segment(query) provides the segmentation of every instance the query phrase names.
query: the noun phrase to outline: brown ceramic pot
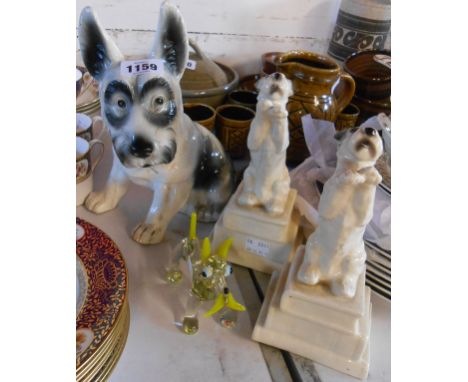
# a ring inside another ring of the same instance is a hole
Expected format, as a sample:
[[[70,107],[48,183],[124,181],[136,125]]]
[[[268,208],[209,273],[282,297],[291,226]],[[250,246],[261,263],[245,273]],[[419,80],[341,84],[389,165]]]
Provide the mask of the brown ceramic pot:
[[[293,82],[294,95],[290,97],[287,107],[289,115],[290,145],[287,152],[287,158],[289,163],[297,163],[303,161],[309,154],[304,138],[301,119],[304,115],[311,114],[313,118],[335,122],[338,115],[349,103],[354,95],[355,85],[354,81],[349,74],[342,72],[338,64],[331,58],[311,52],[299,50],[295,50],[280,55],[277,59],[277,69]]]
[[[248,107],[255,111],[257,102],[257,98],[258,94],[254,91],[240,90],[235,90],[228,95],[227,102],[229,104],[236,104]]]
[[[335,130],[340,131],[349,128],[355,127],[359,116],[360,112],[359,108],[354,104],[350,104],[344,108],[342,111],[337,117],[335,124]]]
[[[215,127],[215,121],[216,113],[215,109],[208,105],[199,103],[184,103],[184,111],[193,121],[198,123],[205,127],[210,131],[214,131]]]
[[[344,63],[343,69],[352,76],[356,85],[355,95],[370,100],[380,100],[388,98],[391,94],[391,69],[385,65],[381,63],[381,58],[391,57],[390,51],[384,50],[377,51],[373,50],[355,53],[348,57]]]
[[[240,158],[246,155],[247,151],[247,139],[251,122],[255,116],[255,112],[247,107],[239,105],[228,104],[217,107],[216,111],[216,124],[219,137],[226,151],[230,154],[232,158]]]
[[[390,117],[391,111],[391,103],[390,98],[379,100],[371,100],[355,96],[353,99],[353,103],[360,109],[360,113],[357,122],[358,125],[366,121],[367,119],[380,113],[384,113]]]

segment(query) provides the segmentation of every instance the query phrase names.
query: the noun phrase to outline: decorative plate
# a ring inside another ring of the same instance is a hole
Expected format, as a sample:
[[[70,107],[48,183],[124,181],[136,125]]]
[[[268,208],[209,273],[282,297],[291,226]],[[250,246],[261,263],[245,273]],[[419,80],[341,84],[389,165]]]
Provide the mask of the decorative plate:
[[[77,342],[76,365],[78,367],[87,361],[105,340],[115,324],[123,308],[126,299],[127,279],[127,273],[124,260],[117,246],[103,231],[82,219],[77,218],[76,241],[77,269],[77,309],[78,309],[76,321]],[[82,273],[85,273],[83,281]]]

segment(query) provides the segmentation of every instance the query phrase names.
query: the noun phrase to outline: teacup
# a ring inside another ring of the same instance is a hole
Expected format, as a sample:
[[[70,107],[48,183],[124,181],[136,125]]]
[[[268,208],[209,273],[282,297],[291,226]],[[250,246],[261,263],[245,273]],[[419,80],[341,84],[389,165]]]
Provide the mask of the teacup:
[[[357,120],[359,116],[360,112],[359,108],[353,104],[348,104],[341,112],[337,117],[335,123],[335,127],[336,131],[340,131],[349,128],[355,127]]]
[[[76,69],[76,96],[77,98],[80,93],[83,82],[83,75],[82,71],[77,68]]]
[[[209,130],[214,132],[215,124],[215,120],[216,112],[214,108],[208,105],[200,103],[184,103],[183,108],[184,106],[184,111],[193,121],[198,123],[205,127]]]
[[[76,206],[83,204],[86,197],[92,190],[92,173],[102,158],[104,151],[104,145],[102,141],[95,139],[89,142],[81,137],[76,137],[76,181],[77,185],[76,202]],[[94,147],[100,148],[97,155],[93,160],[91,153]]]
[[[235,90],[228,95],[227,103],[232,104],[236,104],[248,107],[253,110],[257,109],[256,108],[257,100],[258,93],[254,91],[242,90]]]
[[[84,139],[89,142],[94,138],[95,132],[98,134],[98,139],[100,138],[103,132],[103,122],[101,117],[97,116],[92,118],[86,114],[80,113],[76,113],[76,136]]]
[[[249,108],[240,105],[230,104],[226,104],[216,108],[216,121],[218,132],[221,142],[226,150],[231,156],[233,158],[239,158],[244,156],[247,152],[247,139],[251,122],[255,116],[255,112]]]

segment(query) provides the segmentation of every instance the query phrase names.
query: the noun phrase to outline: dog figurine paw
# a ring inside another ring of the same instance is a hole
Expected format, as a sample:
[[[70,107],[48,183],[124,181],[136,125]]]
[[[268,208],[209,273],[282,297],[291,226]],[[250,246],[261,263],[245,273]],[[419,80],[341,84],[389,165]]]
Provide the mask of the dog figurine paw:
[[[364,272],[366,256],[363,237],[366,226],[370,221],[372,217],[376,187],[382,178],[374,166],[377,159],[381,156],[383,149],[382,140],[375,129],[367,127],[349,129],[336,135],[339,141],[337,155],[337,167],[331,178],[325,183],[318,208],[319,216],[318,226],[312,235],[308,238],[303,262],[298,272],[298,281],[308,284],[314,285],[322,281],[329,283],[333,294],[350,298],[354,297],[360,275]]]
[[[244,206],[251,206],[262,205],[270,215],[278,215],[283,212],[288,196],[290,184],[290,179],[286,163],[286,150],[289,144],[289,136],[286,105],[292,93],[292,83],[281,73],[275,73],[261,79],[256,84],[259,94],[256,109],[256,115],[251,124],[247,143],[250,153],[251,161],[243,176],[243,189],[237,200],[238,204]]]
[[[202,126],[194,122],[184,113],[180,80],[184,72],[188,58],[188,45],[185,25],[176,6],[168,2],[161,4],[159,22],[154,43],[148,57],[161,63],[152,67],[146,62],[146,71],[137,74],[124,71],[125,66],[124,57],[114,42],[110,39],[91,8],[86,6],[80,14],[79,35],[80,48],[84,63],[89,72],[99,83],[99,89],[102,117],[113,143],[113,165],[104,190],[91,193],[84,205],[93,212],[102,213],[115,208],[126,192],[130,181],[153,190],[154,194],[152,203],[144,223],[135,228],[133,237],[138,243],[149,244],[160,242],[172,217],[183,208],[188,212],[197,211],[201,221],[211,222],[216,221],[233,191],[232,166],[217,138]]]

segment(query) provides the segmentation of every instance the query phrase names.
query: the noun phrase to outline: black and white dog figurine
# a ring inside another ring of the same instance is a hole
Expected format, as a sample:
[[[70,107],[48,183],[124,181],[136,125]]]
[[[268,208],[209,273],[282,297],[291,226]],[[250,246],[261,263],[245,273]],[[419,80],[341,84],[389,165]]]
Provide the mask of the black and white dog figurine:
[[[91,212],[102,213],[115,208],[127,190],[129,181],[151,188],[154,192],[153,200],[145,221],[137,226],[133,233],[133,240],[143,244],[151,244],[160,242],[172,217],[185,206],[185,212],[196,211],[200,221],[211,222],[217,219],[233,190],[232,166],[221,145],[214,135],[184,114],[180,83],[188,58],[188,43],[184,22],[177,8],[165,1],[161,6],[158,26],[153,46],[148,57],[165,60],[162,72],[151,72],[129,77],[121,74],[120,63],[125,59],[114,42],[108,37],[91,8],[87,7],[81,11],[79,30],[79,42],[84,63],[90,73],[99,83],[99,91],[103,118],[113,143],[113,165],[105,187],[102,191],[90,193],[84,204]]]

